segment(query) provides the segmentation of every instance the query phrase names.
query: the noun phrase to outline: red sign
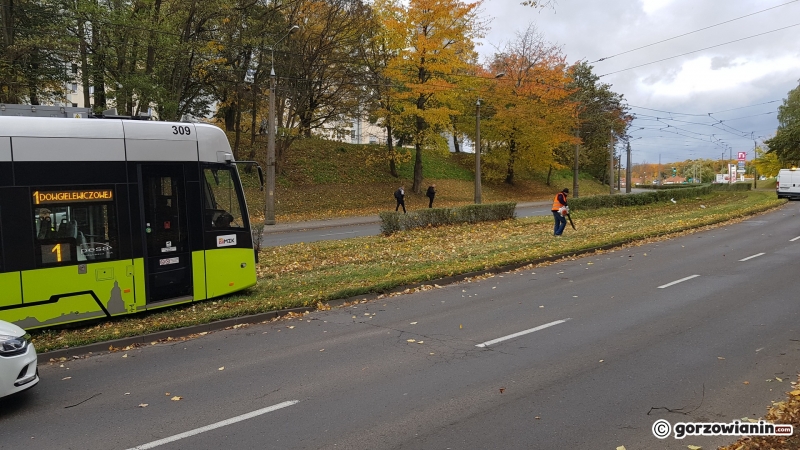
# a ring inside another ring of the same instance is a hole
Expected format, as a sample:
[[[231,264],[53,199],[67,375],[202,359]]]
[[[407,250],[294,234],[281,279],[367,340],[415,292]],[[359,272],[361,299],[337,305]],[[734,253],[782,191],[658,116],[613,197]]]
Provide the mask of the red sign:
[[[745,161],[746,159],[746,152],[738,152],[738,161]]]

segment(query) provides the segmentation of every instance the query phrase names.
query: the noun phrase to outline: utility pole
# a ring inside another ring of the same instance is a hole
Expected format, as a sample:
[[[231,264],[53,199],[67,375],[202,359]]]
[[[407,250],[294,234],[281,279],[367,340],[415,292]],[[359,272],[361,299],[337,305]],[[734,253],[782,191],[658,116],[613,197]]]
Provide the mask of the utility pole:
[[[476,117],[475,150],[475,174],[474,197],[474,204],[481,204],[481,170],[480,151],[481,147],[480,132],[480,98],[476,102]]]
[[[579,194],[579,184],[578,180],[579,176],[579,145],[580,144],[576,143],[575,148],[574,168],[573,181],[573,198],[578,198]],[[575,135],[576,139],[579,138],[579,132],[576,128]]]
[[[756,164],[757,154],[757,149],[756,142],[754,139],[754,147],[753,168],[754,177],[753,186],[753,190],[757,189],[757,181],[758,177]]]
[[[275,206],[274,201],[275,179],[275,135],[276,131],[275,104],[276,76],[274,68],[274,47],[299,28],[299,25],[293,25],[285,34],[271,46],[271,53],[270,89],[269,96],[268,129],[267,162],[266,184],[267,184],[265,204],[265,225],[275,225]]]
[[[661,156],[659,153],[659,161],[657,179],[657,186],[661,186],[661,169],[662,171],[661,164]]]
[[[621,151],[618,155],[617,168],[618,168],[617,172],[617,191],[621,192]]]
[[[632,178],[631,155],[631,150],[630,141],[627,144],[627,149],[626,172],[626,193],[631,193]]]
[[[730,162],[732,159],[732,147],[730,147],[729,150],[729,157],[728,168],[727,168],[729,175],[730,173]],[[729,176],[729,184],[733,184],[734,181],[733,177]]]
[[[608,175],[609,189],[610,189],[609,193],[612,195],[615,193],[614,186],[613,174],[614,170],[613,171],[614,161],[614,145],[613,130],[610,130],[610,135],[609,158],[609,168]]]

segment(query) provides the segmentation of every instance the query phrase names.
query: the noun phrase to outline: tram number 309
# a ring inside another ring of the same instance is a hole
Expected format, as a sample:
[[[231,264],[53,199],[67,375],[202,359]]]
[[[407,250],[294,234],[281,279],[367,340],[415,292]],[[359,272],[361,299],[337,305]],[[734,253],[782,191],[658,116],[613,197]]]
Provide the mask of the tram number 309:
[[[187,135],[187,136],[191,134],[191,128],[188,126],[172,126],[172,134],[177,135]]]

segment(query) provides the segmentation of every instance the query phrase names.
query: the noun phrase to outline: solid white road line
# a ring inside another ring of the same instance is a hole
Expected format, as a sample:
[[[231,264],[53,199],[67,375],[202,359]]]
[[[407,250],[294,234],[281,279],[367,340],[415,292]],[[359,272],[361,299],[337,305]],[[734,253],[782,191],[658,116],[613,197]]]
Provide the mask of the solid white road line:
[[[800,240],[800,236],[796,237],[792,239],[790,239],[790,242],[793,242],[798,240],[799,238]]]
[[[192,436],[208,431],[249,419],[293,405],[299,402],[299,400],[294,400],[281,403],[275,405],[238,416],[196,429],[138,446],[127,450],[142,450],[149,449]]]
[[[556,325],[563,323],[571,319],[569,318],[565,319],[556,321],[546,324],[530,329],[516,333],[503,337],[481,343],[476,345],[476,347],[484,348],[491,345],[507,340],[515,338],[520,336],[534,332]]]
[[[658,287],[660,289],[666,288],[679,283],[695,278],[701,276],[699,275],[692,275],[672,282]]]
[[[766,253],[759,253],[754,255],[753,255],[740,260],[738,261],[742,262],[745,261],[761,256],[765,254]]]

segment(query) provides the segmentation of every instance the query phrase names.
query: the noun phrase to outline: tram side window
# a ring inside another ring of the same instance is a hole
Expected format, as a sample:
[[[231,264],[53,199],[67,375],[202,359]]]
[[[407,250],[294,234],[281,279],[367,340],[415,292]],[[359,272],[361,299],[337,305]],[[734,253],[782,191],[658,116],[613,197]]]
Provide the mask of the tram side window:
[[[242,200],[240,196],[240,191],[236,189],[235,178],[231,168],[215,168],[204,168],[205,190],[204,188],[205,212],[204,217],[207,224],[213,229],[236,228],[244,228],[244,222],[242,216]]]
[[[116,222],[113,202],[99,202],[84,193],[97,191],[84,191],[80,193],[72,193],[80,191],[65,191],[57,193],[63,198],[77,199],[73,202],[63,201],[47,204],[34,199],[34,222],[36,234],[37,265],[42,266],[65,265],[77,263],[115,259],[117,255]],[[107,196],[106,200],[113,197],[113,192],[109,190]]]

